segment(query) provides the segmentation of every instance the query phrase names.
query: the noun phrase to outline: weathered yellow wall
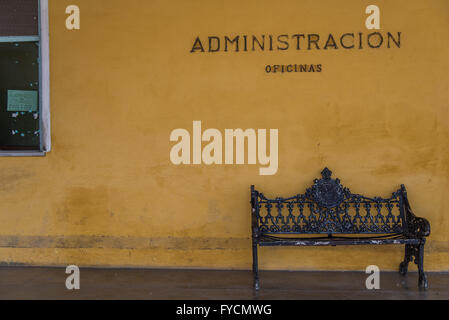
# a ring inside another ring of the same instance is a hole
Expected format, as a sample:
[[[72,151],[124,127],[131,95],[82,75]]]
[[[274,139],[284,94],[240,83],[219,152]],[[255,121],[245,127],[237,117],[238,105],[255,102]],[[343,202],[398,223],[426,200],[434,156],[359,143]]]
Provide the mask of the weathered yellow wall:
[[[414,211],[430,221],[433,230],[426,251],[426,270],[449,270],[449,217],[447,210],[449,183],[449,2],[445,0],[374,1],[381,9],[381,26],[384,31],[402,32],[402,49],[304,51],[195,54],[188,53],[196,36],[235,34],[275,34],[299,32],[321,33],[366,32],[364,10],[373,1],[337,1],[139,0],[50,0],[52,141],[54,150],[43,158],[0,158],[0,261],[6,264],[131,266],[160,267],[251,268],[249,186],[254,183],[268,195],[289,195],[304,191],[324,166],[329,166],[353,192],[386,197],[402,183],[406,184]],[[273,176],[259,176],[258,166],[174,166],[169,159],[171,130],[178,128],[191,129],[193,120],[201,120],[205,128],[279,128],[279,172]],[[261,267],[269,269],[363,269],[369,264],[376,264],[382,269],[396,269],[402,257],[403,248],[396,246],[364,247],[260,249]],[[323,73],[266,75],[263,66],[271,63],[322,63]],[[65,30],[65,7],[77,3],[81,10],[81,31]]]

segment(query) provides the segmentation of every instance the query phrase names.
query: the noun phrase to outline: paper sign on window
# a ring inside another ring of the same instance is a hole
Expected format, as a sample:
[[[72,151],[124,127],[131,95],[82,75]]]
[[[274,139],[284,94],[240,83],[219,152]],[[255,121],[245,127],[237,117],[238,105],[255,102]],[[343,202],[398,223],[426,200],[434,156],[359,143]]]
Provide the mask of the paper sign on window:
[[[38,112],[38,91],[24,90],[8,90],[7,105],[7,112]]]

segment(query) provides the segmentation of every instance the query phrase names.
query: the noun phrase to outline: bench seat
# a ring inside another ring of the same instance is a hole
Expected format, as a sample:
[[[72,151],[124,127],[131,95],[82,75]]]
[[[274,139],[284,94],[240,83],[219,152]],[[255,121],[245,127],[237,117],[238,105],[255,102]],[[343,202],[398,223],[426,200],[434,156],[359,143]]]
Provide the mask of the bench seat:
[[[341,237],[336,236],[332,237],[302,238],[277,237],[262,235],[259,240],[259,245],[262,246],[327,246],[350,245],[375,245],[398,244],[419,244],[421,240],[419,239],[411,239],[401,235],[400,237],[388,238],[379,238],[357,237]]]

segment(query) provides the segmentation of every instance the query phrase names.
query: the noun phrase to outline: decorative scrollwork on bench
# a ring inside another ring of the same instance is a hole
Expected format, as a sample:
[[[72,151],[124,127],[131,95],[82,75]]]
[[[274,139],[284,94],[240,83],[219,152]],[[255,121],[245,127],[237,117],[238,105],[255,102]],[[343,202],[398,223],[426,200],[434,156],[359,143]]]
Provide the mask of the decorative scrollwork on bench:
[[[257,193],[257,216],[260,232],[265,233],[295,233],[302,234],[365,233],[398,233],[403,231],[403,223],[400,208],[400,190],[392,194],[391,198],[386,199],[378,197],[370,198],[357,194],[352,194],[349,189],[342,186],[339,179],[331,179],[332,172],[326,168],[322,172],[322,179],[316,179],[312,187],[303,194],[299,194],[290,198],[281,198],[269,199],[262,193]]]
[[[332,172],[326,167],[321,173],[323,178],[314,180],[314,185],[309,189],[306,192],[307,197],[314,200],[319,206],[330,209],[339,206],[350,194],[349,189],[343,187],[340,183],[340,179],[331,179]]]

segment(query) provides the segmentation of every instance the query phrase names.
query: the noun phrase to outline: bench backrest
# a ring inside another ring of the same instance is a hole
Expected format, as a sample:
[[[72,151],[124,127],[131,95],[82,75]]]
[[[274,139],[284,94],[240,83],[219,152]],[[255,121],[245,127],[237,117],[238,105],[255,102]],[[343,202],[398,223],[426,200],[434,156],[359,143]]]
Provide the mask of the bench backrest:
[[[322,172],[322,178],[315,180],[313,185],[303,194],[299,194],[289,198],[280,198],[270,199],[251,187],[251,200],[253,211],[253,227],[256,223],[259,232],[265,234],[392,234],[402,234],[405,229],[404,210],[404,200],[405,190],[404,185],[389,198],[383,198],[377,197],[371,198],[351,193],[349,189],[342,186],[339,179],[332,179],[332,172],[326,168]]]

